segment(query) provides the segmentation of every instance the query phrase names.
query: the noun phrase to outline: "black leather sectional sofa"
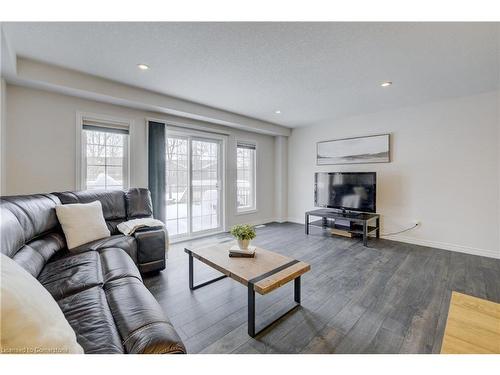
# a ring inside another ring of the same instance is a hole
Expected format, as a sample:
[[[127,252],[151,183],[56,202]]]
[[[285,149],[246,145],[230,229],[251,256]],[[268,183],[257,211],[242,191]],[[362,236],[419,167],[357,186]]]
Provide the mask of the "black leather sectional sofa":
[[[95,191],[67,192],[4,197],[0,198],[0,230],[1,252],[13,259],[35,277],[49,291],[60,307],[77,336],[77,340],[86,353],[186,353],[184,345],[158,303],[142,282],[141,273],[154,272],[165,268],[166,233],[163,227],[142,231],[133,236],[126,236],[119,233],[116,227],[120,222],[137,218],[153,216],[150,192],[146,189],[131,189],[127,191]],[[56,216],[55,206],[59,204],[78,203],[87,203],[97,200],[101,202],[105,219],[112,237],[90,242],[70,251],[66,248],[65,239]]]

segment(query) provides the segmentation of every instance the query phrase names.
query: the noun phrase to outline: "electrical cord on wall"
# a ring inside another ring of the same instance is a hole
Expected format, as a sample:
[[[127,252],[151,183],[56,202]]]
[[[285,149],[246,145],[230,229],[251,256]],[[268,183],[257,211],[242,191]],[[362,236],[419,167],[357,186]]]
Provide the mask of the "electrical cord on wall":
[[[414,229],[420,225],[421,224],[417,223],[412,226],[412,227],[396,232],[384,234],[381,234],[380,237],[387,237],[395,235],[409,231]]]

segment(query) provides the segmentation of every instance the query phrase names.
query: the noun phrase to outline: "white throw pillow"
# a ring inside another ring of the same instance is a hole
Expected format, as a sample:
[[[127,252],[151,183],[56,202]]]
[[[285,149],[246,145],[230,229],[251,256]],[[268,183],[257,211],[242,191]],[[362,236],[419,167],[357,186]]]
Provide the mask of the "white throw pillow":
[[[72,249],[89,242],[111,236],[106,224],[102,210],[102,206],[100,200],[85,204],[74,204],[60,205],[56,206],[56,211],[58,219],[62,227],[66,240],[68,249]]]
[[[1,253],[0,261],[1,275],[0,300],[1,312],[0,353],[9,354],[28,354],[45,353],[49,354],[68,353],[83,353],[82,347],[77,343],[75,333],[56,302],[45,288],[31,275],[14,261]]]

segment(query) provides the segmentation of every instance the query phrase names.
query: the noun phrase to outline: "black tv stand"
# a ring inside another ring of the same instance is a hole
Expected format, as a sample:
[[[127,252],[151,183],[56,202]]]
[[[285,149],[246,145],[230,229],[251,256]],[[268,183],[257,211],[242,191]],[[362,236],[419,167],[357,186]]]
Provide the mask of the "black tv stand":
[[[352,234],[362,235],[364,246],[367,246],[368,236],[374,233],[376,238],[380,238],[380,215],[375,213],[369,213],[342,211],[335,211],[331,209],[317,209],[305,213],[305,232],[308,236],[309,232],[310,226],[325,228],[332,228],[345,230]],[[322,219],[310,222],[310,216],[320,217]],[[343,225],[338,225],[340,221]]]

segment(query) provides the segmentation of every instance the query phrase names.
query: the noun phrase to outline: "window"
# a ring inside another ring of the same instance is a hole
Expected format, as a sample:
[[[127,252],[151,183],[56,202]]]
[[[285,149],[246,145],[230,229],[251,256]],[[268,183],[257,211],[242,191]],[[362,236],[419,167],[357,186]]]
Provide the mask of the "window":
[[[256,148],[255,144],[239,142],[237,144],[237,211],[240,212],[252,211],[256,209]]]
[[[82,143],[81,184],[81,188],[90,190],[95,189],[103,189],[110,190],[127,188],[129,184],[128,177],[128,154],[129,128],[128,124],[113,124],[105,122],[100,122],[88,120],[84,118],[82,122],[82,133],[81,137]]]

